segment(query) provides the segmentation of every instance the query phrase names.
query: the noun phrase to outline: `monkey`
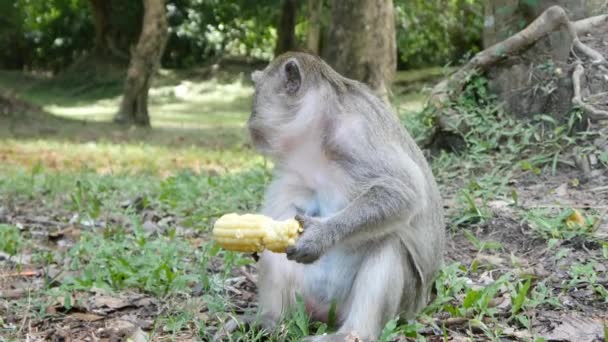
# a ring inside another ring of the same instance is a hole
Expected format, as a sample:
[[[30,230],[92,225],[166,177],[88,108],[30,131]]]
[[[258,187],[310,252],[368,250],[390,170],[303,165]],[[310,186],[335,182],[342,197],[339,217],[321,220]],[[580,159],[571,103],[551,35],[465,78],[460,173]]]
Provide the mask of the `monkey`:
[[[254,86],[252,109],[247,125],[253,146],[274,163],[273,176],[264,196],[261,213],[278,220],[294,218],[301,224],[303,231],[295,243],[285,253],[261,252],[258,261],[258,318],[270,329],[295,306],[297,296],[303,299],[307,313],[312,319],[327,322],[331,306],[335,305],[338,328],[336,332],[322,336],[308,336],[305,341],[342,341],[351,332],[365,340],[376,340],[388,321],[398,316],[402,319],[412,319],[428,302],[434,277],[442,265],[445,235],[443,207],[438,187],[423,153],[386,103],[363,84],[340,75],[319,57],[300,52],[288,52],[277,57],[263,70],[254,71],[251,76]]]

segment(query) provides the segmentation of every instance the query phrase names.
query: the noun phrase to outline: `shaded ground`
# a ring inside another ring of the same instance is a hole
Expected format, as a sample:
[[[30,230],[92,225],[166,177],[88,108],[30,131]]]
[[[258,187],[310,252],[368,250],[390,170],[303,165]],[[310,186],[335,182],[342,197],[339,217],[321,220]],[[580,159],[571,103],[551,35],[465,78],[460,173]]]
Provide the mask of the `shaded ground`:
[[[47,116],[34,109],[12,106],[0,118],[0,333],[0,340],[124,340],[127,336],[138,342],[143,335],[155,341],[206,340],[227,317],[255,308],[256,271],[249,256],[217,251],[209,242],[207,233],[214,218],[228,211],[255,211],[268,178],[268,167],[250,151],[239,128],[247,114],[237,98],[234,126],[206,113],[200,102],[174,99],[151,111],[162,111],[174,122],[148,130],[129,130],[104,122],[87,122]],[[452,340],[530,340],[538,336],[561,341],[603,341],[608,320],[608,213],[608,170],[598,164],[588,179],[568,166],[538,170],[526,168],[490,181],[472,173],[458,178],[441,169],[442,159],[434,161],[450,223],[446,267],[438,282],[433,304],[419,318],[417,324],[400,324],[390,341],[416,336],[439,342],[445,334]],[[420,94],[405,94],[395,100],[402,112],[420,108]],[[115,99],[108,98],[63,106],[64,113],[106,101],[105,115],[111,112]],[[171,117],[172,110],[185,105],[193,118],[179,127],[181,112]],[[297,336],[299,330],[288,321],[276,340]],[[256,334],[244,329],[234,340],[254,341]],[[192,81],[192,89],[203,89],[207,81]],[[469,201],[463,197],[463,188],[477,194]],[[218,107],[233,108],[232,97]],[[500,183],[500,191],[492,184]]]
[[[468,265],[477,264],[478,271],[471,274],[473,281],[481,285],[508,272],[533,279],[533,283],[544,283],[547,292],[543,294],[545,303],[525,312],[530,323],[528,330],[511,317],[511,294],[507,292],[498,297],[494,305],[499,309],[497,314],[505,317],[499,322],[505,326],[504,334],[517,339],[529,339],[543,335],[550,340],[585,341],[601,341],[604,336],[603,327],[608,323],[608,300],[605,246],[598,242],[608,239],[608,171],[598,172],[594,179],[585,184],[572,185],[580,175],[580,171],[564,170],[555,176],[541,176],[530,178],[528,174],[512,179],[512,189],[518,193],[519,205],[500,200],[488,203],[495,215],[487,222],[472,226],[471,231],[481,244],[499,242],[500,248],[493,250],[480,250],[462,230],[453,231],[446,256],[450,260]],[[564,219],[563,212],[575,207],[585,216],[595,214],[590,227],[586,230],[579,226],[573,228],[571,240],[559,240],[549,245],[539,232],[543,228],[521,218],[521,212],[541,212],[550,224],[545,228],[558,230],[559,221]]]

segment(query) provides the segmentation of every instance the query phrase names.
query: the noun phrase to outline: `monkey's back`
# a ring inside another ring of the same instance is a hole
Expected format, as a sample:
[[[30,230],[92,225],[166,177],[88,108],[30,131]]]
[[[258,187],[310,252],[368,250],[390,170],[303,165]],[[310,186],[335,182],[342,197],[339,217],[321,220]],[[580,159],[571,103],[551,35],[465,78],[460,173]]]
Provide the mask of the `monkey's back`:
[[[412,264],[421,279],[414,293],[410,293],[411,289],[405,289],[403,306],[406,310],[405,314],[413,315],[425,306],[428,298],[429,291],[435,276],[443,264],[443,252],[445,248],[445,226],[443,205],[439,189],[429,164],[420,148],[392,110],[366,86],[356,81],[346,80],[347,90],[354,106],[346,110],[357,111],[366,121],[369,135],[367,142],[372,145],[371,153],[364,157],[370,159],[365,163],[371,168],[403,168],[399,175],[406,180],[413,175],[413,170],[407,170],[408,162],[401,162],[398,158],[409,158],[417,167],[423,175],[424,189],[420,201],[425,203],[421,210],[407,221],[400,222],[399,237],[402,241],[407,251],[406,262]],[[391,165],[383,165],[383,160],[388,160]],[[417,298],[416,303],[411,303],[411,298]],[[377,173],[383,171],[376,170],[369,173]],[[393,146],[397,140],[398,147]],[[403,150],[403,154],[399,153],[399,149]],[[408,217],[406,212],[403,217]]]

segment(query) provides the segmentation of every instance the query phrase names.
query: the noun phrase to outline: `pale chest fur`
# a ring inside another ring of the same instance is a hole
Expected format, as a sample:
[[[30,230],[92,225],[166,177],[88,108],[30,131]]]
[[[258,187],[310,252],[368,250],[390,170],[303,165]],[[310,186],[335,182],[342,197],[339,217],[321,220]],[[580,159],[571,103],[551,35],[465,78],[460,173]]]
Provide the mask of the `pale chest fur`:
[[[327,216],[343,208],[346,204],[349,191],[349,180],[348,176],[325,156],[321,149],[321,137],[315,137],[311,140],[310,137],[293,147],[284,165],[285,169],[297,180],[297,184],[305,189],[310,195],[305,209],[307,214],[317,216]]]
[[[340,169],[329,160],[321,150],[320,137],[309,137],[293,148],[284,166],[292,175],[299,185],[306,188],[309,197],[304,201],[305,207],[301,208],[307,215],[327,217],[342,209],[348,203],[349,183],[349,177]],[[309,265],[298,265],[306,276],[301,279],[302,290],[309,312],[318,319],[324,320],[332,300],[336,300],[339,305],[343,305],[349,292],[363,255],[362,253],[356,254],[351,253],[345,246],[337,245],[330,250],[314,263]]]

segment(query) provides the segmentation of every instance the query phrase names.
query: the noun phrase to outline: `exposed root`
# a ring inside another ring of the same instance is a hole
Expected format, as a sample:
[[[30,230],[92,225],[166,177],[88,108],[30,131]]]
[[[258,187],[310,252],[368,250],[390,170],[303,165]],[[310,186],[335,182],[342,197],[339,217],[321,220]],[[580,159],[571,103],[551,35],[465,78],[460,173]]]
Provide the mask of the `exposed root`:
[[[574,95],[572,101],[573,104],[582,108],[589,116],[592,120],[608,119],[608,111],[601,110],[596,108],[588,103],[584,102],[581,96],[581,78],[584,73],[584,67],[579,62],[575,67],[575,68],[572,74],[573,86]]]
[[[470,76],[476,73],[482,73],[506,57],[515,55],[545,36],[563,27],[567,29],[572,38],[573,47],[590,59],[592,64],[599,64],[601,68],[608,63],[606,59],[601,53],[581,42],[578,36],[592,31],[608,29],[608,15],[601,15],[573,22],[570,21],[564,9],[559,6],[552,6],[546,10],[528,26],[521,31],[503,41],[496,44],[478,53],[466,64],[446,79],[434,86],[427,104],[438,113],[438,128],[443,131],[460,132],[466,131],[468,127],[463,127],[457,113],[449,108],[450,102],[458,96],[467,83]],[[579,96],[572,100],[587,111],[592,119],[606,118],[606,112],[590,107],[580,99],[580,71],[578,77]]]
[[[593,32],[599,32],[599,33],[603,32],[608,31],[608,15],[600,15],[591,17],[579,20],[572,23],[576,32],[578,36]]]

